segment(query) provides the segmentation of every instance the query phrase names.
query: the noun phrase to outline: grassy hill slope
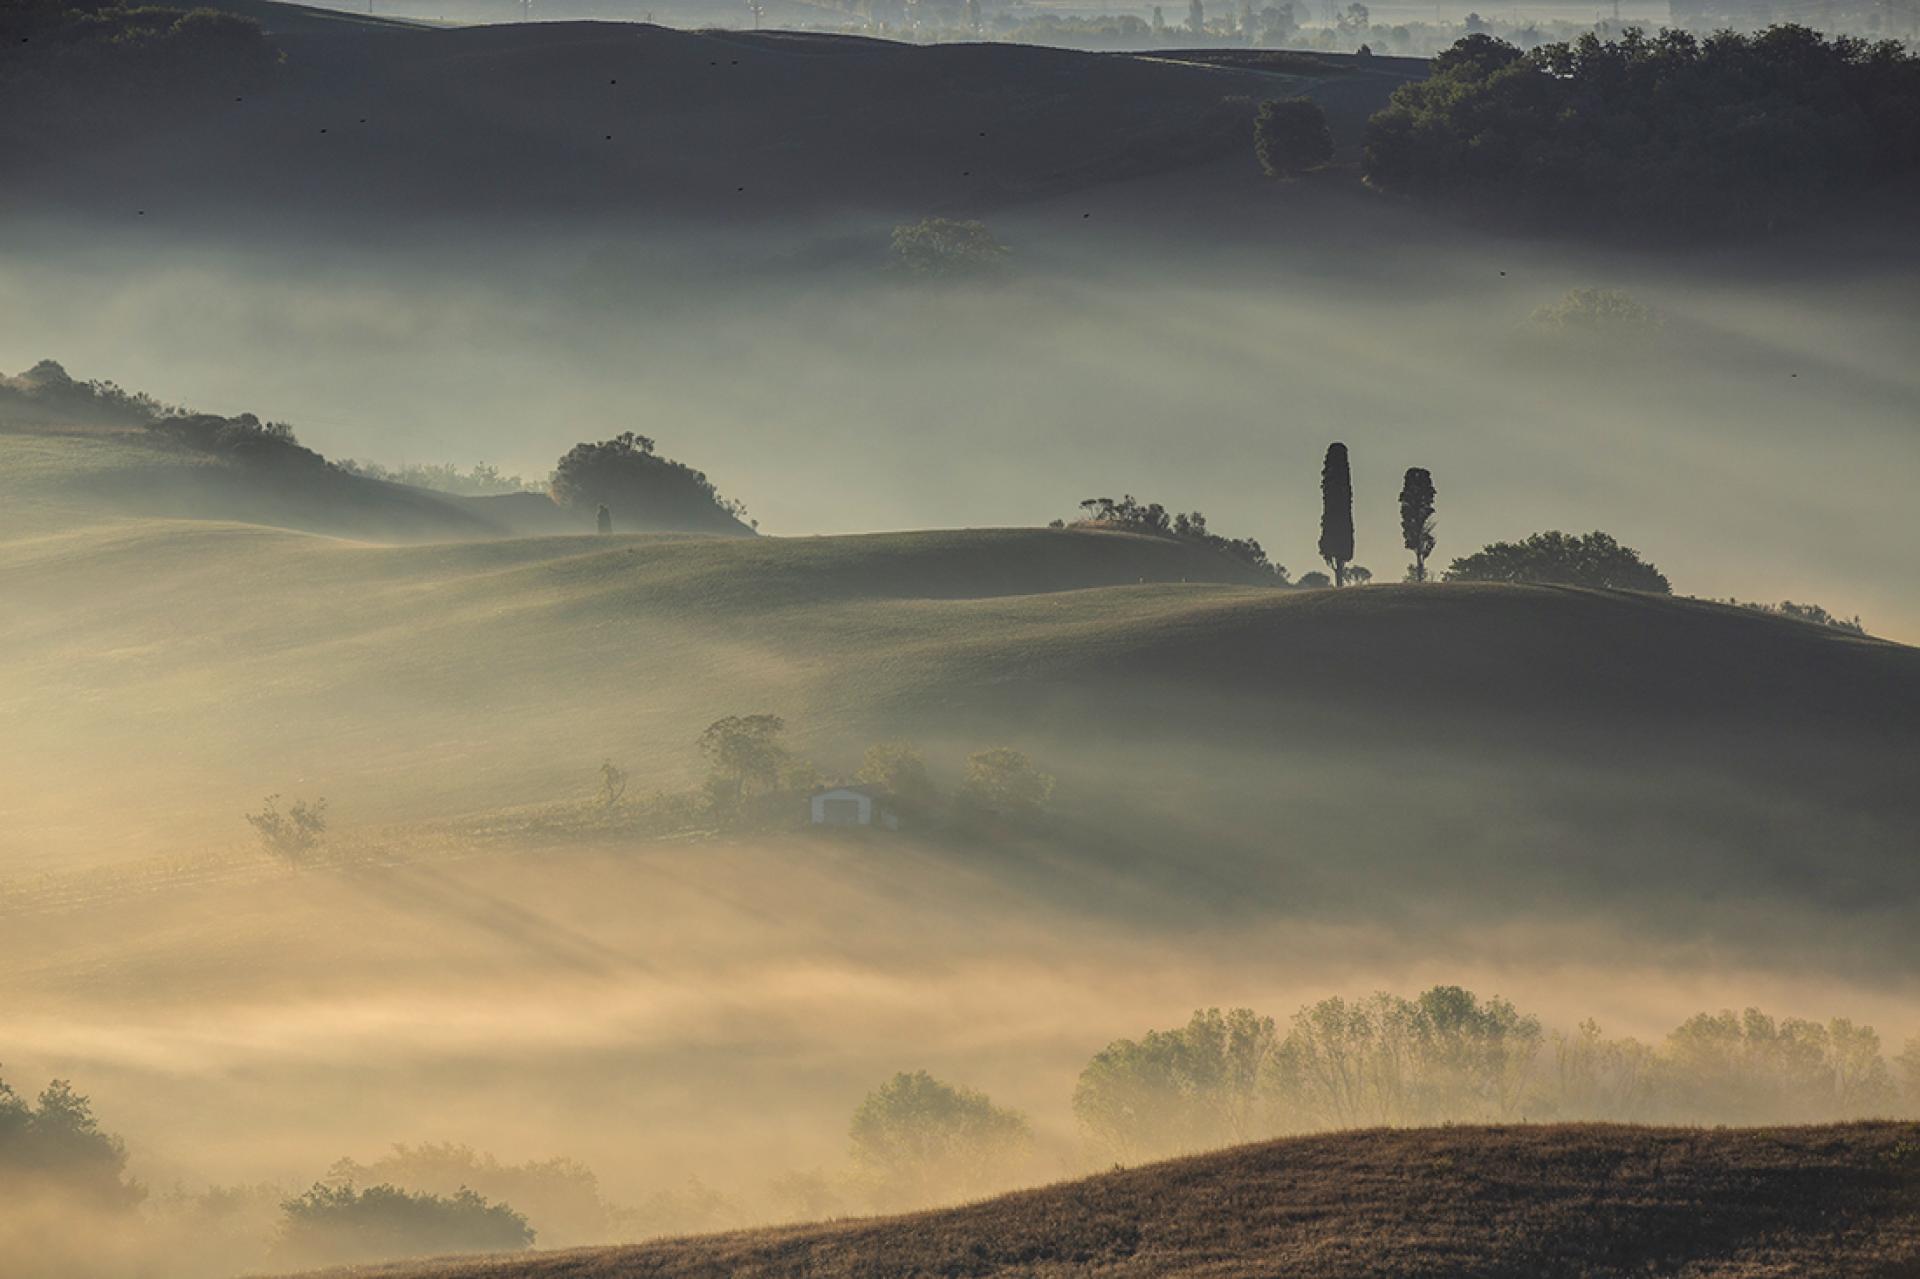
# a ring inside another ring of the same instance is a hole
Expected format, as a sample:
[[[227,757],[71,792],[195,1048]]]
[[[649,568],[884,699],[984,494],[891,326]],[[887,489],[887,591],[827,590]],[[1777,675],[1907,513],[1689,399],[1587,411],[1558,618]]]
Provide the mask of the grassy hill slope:
[[[1296,1276],[1314,1279],[1670,1275],[1702,1279],[1753,1279],[1782,1275],[1887,1279],[1920,1274],[1920,1126],[1865,1124],[1840,1127],[1763,1130],[1654,1130],[1603,1126],[1379,1131],[1282,1140],[1020,1193],[972,1206],[899,1218],[779,1229],[544,1256],[404,1265],[353,1272],[409,1279],[611,1279],[615,1276],[729,1276],[769,1279],[893,1275],[1044,1276]]]
[[[456,217],[466,230],[499,219],[694,218],[708,225],[864,210],[894,215],[978,208],[1199,163],[1250,144],[1251,99],[1326,91],[1343,138],[1383,102],[1405,71],[1347,71],[1318,78],[1202,63],[1007,45],[915,46],[861,38],[774,32],[684,32],[646,25],[570,22],[431,30],[248,2],[287,53],[275,87],[216,102],[192,122],[151,138],[131,123],[123,143],[61,148],[25,140],[18,156],[40,155],[10,186],[15,209],[76,205],[153,230],[189,231],[211,219],[238,226],[270,210],[282,219],[390,228],[395,217]]]
[[[44,428],[23,432],[0,431],[0,531],[45,531],[91,525],[126,516],[228,521],[345,536],[388,540],[478,538],[575,528],[574,523],[542,498],[535,498],[546,510],[525,503],[457,497],[337,471],[291,470],[241,462],[185,447],[140,431],[77,430],[66,434]]]
[[[851,773],[866,745],[889,736],[921,740],[950,777],[982,745],[1019,743],[1062,779],[1048,890],[1065,896],[1130,878],[1161,910],[1377,910],[1448,901],[1473,916],[1545,894],[1632,910],[1643,927],[1677,926],[1690,894],[1739,892],[1721,903],[1732,931],[1750,899],[1788,901],[1795,916],[1856,909],[1855,961],[1912,942],[1893,917],[1920,897],[1920,867],[1899,852],[1920,811],[1900,776],[1915,747],[1920,651],[1699,601],[1556,588],[1376,586],[1343,592],[1275,590],[1227,558],[1175,541],[1090,530],[998,529],[793,539],[557,536],[382,546],[232,521],[114,517],[104,504],[61,505],[45,496],[102,464],[98,440],[42,440],[0,493],[15,535],[0,545],[0,673],[0,708],[13,726],[0,757],[17,787],[0,860],[15,873],[126,857],[194,850],[244,834],[237,817],[271,792],[330,796],[341,824],[437,822],[578,799],[604,758],[618,758],[640,794],[697,786],[704,767],[692,743],[714,718],[765,711],[787,719],[791,747],[830,774]]]

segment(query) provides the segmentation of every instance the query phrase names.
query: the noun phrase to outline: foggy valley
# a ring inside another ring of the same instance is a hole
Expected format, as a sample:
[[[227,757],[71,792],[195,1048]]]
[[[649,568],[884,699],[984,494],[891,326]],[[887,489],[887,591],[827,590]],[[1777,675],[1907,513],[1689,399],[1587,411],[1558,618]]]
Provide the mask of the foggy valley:
[[[1919,583],[1908,556],[1920,397],[1914,53],[1782,27],[1742,40],[1458,32],[1355,52],[1352,15],[1145,40],[1145,57],[930,8],[736,13],[543,10],[361,13],[235,0],[196,16],[34,0],[0,16],[0,1277],[200,1279],[472,1253],[392,1274],[1920,1274]],[[1671,108],[1626,152],[1626,130],[1551,131],[1647,93],[1756,95],[1760,106]]]

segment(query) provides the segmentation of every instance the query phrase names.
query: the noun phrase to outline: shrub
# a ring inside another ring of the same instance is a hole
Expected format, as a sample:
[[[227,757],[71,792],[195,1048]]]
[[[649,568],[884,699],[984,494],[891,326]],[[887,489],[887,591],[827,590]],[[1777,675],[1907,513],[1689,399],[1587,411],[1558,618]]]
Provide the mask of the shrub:
[[[297,798],[283,814],[279,808],[278,794],[267,796],[261,812],[244,815],[269,854],[294,862],[299,862],[318,849],[323,842],[327,826],[326,813],[327,801],[324,797],[311,803]]]
[[[1581,334],[1603,339],[1624,340],[1645,340],[1657,335],[1665,325],[1659,314],[1627,293],[1612,289],[1572,288],[1556,303],[1538,308],[1532,313],[1531,322],[1541,332],[1566,335]]]

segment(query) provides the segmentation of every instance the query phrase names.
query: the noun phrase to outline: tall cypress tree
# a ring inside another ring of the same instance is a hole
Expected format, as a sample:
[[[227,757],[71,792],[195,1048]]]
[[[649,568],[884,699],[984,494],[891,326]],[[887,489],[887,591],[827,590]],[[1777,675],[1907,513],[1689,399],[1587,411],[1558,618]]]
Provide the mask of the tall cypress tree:
[[[1346,566],[1354,557],[1354,529],[1352,507],[1352,489],[1347,448],[1342,442],[1328,445],[1323,466],[1322,481],[1323,506],[1319,544],[1320,555],[1334,571],[1336,586],[1346,585]]]
[[[1406,471],[1399,499],[1404,546],[1416,556],[1411,579],[1421,583],[1428,579],[1425,564],[1435,545],[1434,525],[1435,491],[1430,472],[1423,468],[1410,468]]]

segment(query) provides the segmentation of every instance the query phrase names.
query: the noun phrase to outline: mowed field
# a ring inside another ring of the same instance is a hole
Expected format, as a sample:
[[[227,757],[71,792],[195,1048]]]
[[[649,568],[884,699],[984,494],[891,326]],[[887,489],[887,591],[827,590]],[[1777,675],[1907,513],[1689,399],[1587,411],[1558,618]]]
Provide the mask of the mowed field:
[[[1357,1132],[1268,1143],[1046,1187],[954,1210],[522,1258],[461,1260],[354,1270],[384,1279],[610,1279],[629,1276],[789,1279],[894,1275],[1299,1277],[1305,1279],[1671,1275],[1700,1279],[1759,1279],[1776,1276],[1900,1279],[1920,1270],[1920,1125],[1865,1124],[1823,1128],[1697,1131],[1595,1126]]]

